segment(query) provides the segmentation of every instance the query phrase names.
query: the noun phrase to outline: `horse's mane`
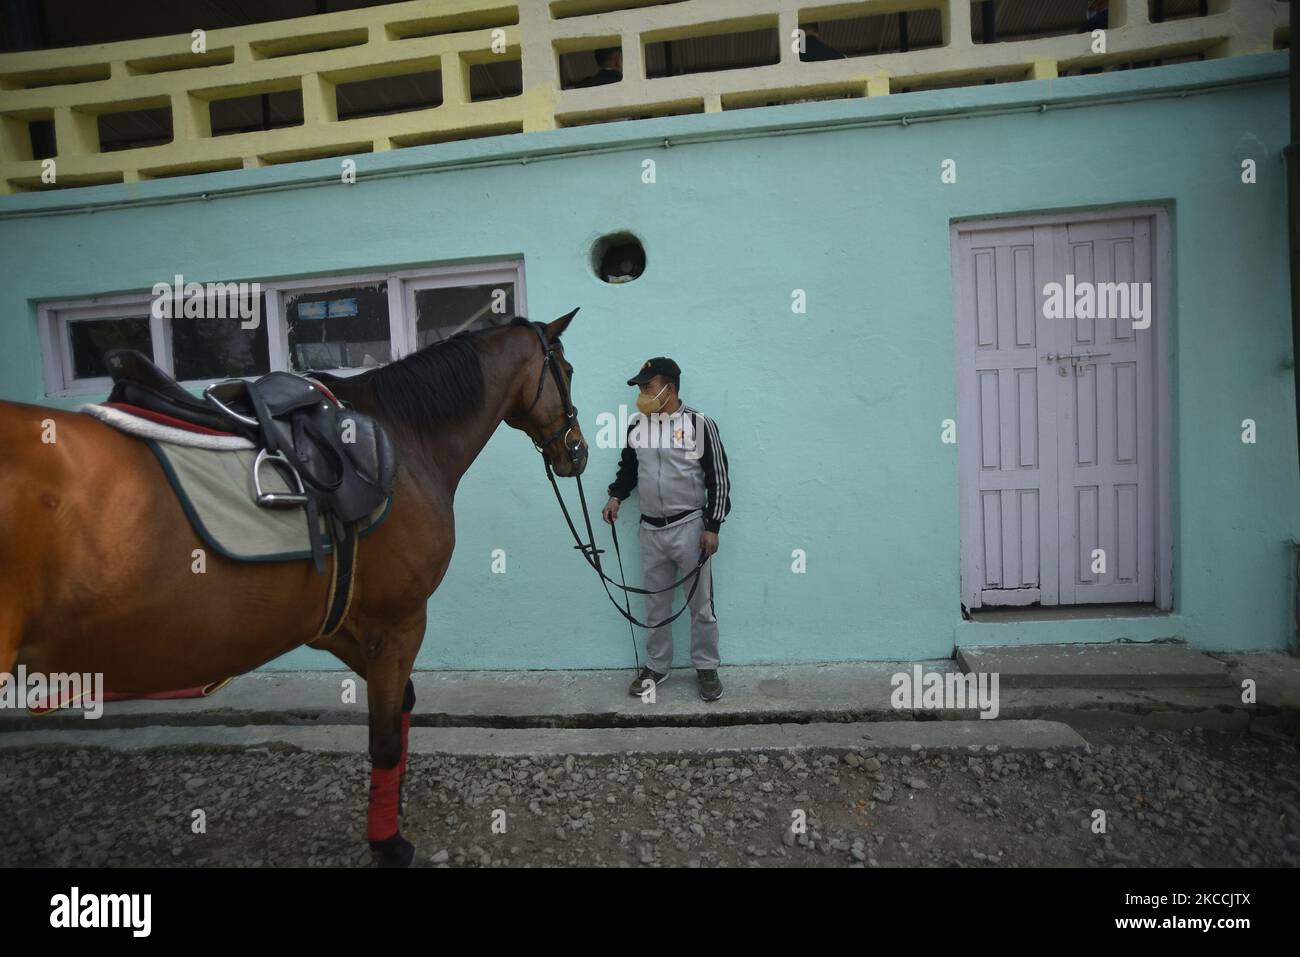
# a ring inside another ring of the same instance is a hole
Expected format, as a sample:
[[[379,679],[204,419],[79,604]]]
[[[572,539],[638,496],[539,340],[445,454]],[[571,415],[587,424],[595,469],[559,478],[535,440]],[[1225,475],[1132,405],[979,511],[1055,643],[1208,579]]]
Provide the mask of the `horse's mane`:
[[[499,325],[461,332],[449,338],[429,345],[401,359],[374,370],[367,377],[377,411],[417,431],[423,431],[433,426],[454,422],[482,405],[484,398],[484,379],[479,347],[482,337],[503,327]],[[508,325],[530,325],[529,320],[515,316]]]

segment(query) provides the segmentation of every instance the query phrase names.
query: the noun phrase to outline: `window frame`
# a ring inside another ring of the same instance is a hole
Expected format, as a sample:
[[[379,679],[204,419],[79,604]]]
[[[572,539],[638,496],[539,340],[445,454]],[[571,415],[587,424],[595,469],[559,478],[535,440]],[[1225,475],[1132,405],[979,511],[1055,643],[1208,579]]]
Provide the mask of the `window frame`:
[[[43,365],[47,397],[71,397],[109,392],[113,386],[111,377],[76,378],[72,364],[73,358],[69,326],[74,322],[94,319],[135,318],[143,311],[149,320],[151,353],[150,359],[171,374],[170,335],[164,331],[165,321],[152,315],[152,291],[120,295],[41,303],[38,308]]]
[[[463,264],[332,274],[282,280],[258,281],[264,301],[269,371],[291,371],[287,324],[283,315],[286,295],[387,282],[390,347],[390,362],[404,357],[417,349],[417,315],[414,304],[416,290],[481,285],[497,282],[513,284],[516,315],[527,315],[525,272],[522,257]],[[45,301],[37,304],[39,333],[46,398],[70,398],[105,394],[112,389],[111,377],[75,378],[69,326],[73,322],[94,319],[139,317],[142,310],[149,320],[152,361],[169,374],[173,374],[171,319],[152,316],[153,292],[149,290],[117,295]],[[198,391],[217,380],[202,379],[181,381],[180,385]],[[367,369],[341,368],[316,371],[342,376],[360,374]]]
[[[400,282],[405,317],[407,354],[418,349],[418,312],[415,299],[417,292],[425,290],[488,285],[493,283],[510,284],[514,287],[515,314],[527,315],[523,286],[522,261],[518,261],[516,268],[500,264],[480,264],[489,268],[479,268],[452,275],[418,275],[404,277]],[[472,276],[475,281],[469,282],[463,281],[466,276]]]

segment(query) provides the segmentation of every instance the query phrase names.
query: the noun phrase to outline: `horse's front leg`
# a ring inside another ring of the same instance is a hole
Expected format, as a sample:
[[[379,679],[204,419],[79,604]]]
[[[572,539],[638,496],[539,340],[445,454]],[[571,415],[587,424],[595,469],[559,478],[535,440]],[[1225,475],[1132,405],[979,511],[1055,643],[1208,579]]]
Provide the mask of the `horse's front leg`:
[[[410,721],[415,702],[414,688],[410,676],[416,649],[423,636],[423,622],[417,634],[399,639],[385,639],[384,643],[392,646],[375,648],[376,656],[368,662],[367,677],[370,753],[372,766],[368,802],[367,837],[380,867],[407,867],[415,863],[415,848],[400,832],[399,816],[401,810],[402,784],[407,764]]]

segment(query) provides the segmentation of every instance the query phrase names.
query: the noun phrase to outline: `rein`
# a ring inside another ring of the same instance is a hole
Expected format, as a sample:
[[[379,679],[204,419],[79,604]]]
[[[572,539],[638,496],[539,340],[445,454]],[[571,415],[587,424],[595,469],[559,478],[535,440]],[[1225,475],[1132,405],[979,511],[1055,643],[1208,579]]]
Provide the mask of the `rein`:
[[[528,415],[536,406],[541,397],[548,367],[554,380],[563,405],[563,425],[542,441],[533,440],[535,446],[542,455],[547,476],[575,543],[574,547],[597,574],[608,598],[619,613],[632,625],[650,629],[657,628],[675,621],[688,608],[699,585],[699,576],[707,558],[702,556],[693,570],[674,583],[662,589],[650,590],[626,584],[616,526],[611,523],[610,527],[614,550],[618,561],[621,582],[615,581],[603,571],[600,556],[605,551],[596,546],[582,479],[576,468],[580,455],[580,445],[568,443],[569,435],[577,429],[577,413],[559,371],[553,343],[548,343],[539,323],[529,323],[538,336],[543,352],[543,362],[535,398],[523,415]],[[575,464],[575,475],[587,539],[584,543],[565,502],[550,463],[545,454],[545,448],[561,437],[571,461]],[[675,613],[661,622],[650,624],[641,621],[630,613],[630,593],[649,595],[672,591],[693,578],[684,606]],[[625,605],[620,606],[610,590],[611,585],[623,592]],[[639,668],[639,657],[634,637],[633,646]]]

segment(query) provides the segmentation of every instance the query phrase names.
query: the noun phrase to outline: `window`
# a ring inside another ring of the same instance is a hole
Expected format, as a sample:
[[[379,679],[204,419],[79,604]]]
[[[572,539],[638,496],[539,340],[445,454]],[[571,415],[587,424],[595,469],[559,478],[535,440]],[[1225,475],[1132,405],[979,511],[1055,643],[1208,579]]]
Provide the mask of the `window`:
[[[449,285],[444,282],[413,280],[408,285],[409,304],[407,313],[415,318],[415,348],[419,349],[452,336],[461,331],[506,323],[516,314],[514,277],[502,275],[493,282],[481,282],[474,285]]]
[[[515,314],[527,314],[522,295],[522,263],[514,262],[401,271],[268,284],[269,326],[282,332],[284,363],[274,367],[296,372],[312,370],[340,373],[381,365],[462,331],[506,322]]]
[[[151,292],[94,301],[42,306],[42,333],[48,395],[90,394],[109,391],[111,384],[103,356],[113,349],[134,349],[150,357],[153,362],[182,381],[207,382],[238,376],[254,376],[270,371],[264,297],[239,301],[196,296],[189,317],[178,299],[157,300]],[[256,326],[240,317],[244,315],[257,317]]]
[[[103,357],[111,349],[128,348],[142,352],[178,380],[196,388],[225,378],[258,376],[272,370],[354,372],[380,365],[464,330],[502,324],[526,310],[521,261],[261,283],[257,297],[247,285],[239,289],[238,298],[180,297],[156,304],[152,291],[107,298],[43,304],[39,309],[47,395],[102,395],[112,388]]]
[[[645,251],[639,239],[628,231],[602,236],[592,247],[592,266],[597,276],[605,282],[617,284],[631,282],[643,274],[646,264]]]
[[[284,294],[283,313],[288,342],[288,368],[296,373],[310,370],[366,368],[386,363],[393,357],[386,281],[364,285],[324,288]]]
[[[103,358],[104,354],[113,349],[134,349],[151,353],[149,322],[147,315],[135,316],[77,319],[69,322],[67,328],[71,357],[71,365],[73,376],[80,379],[101,378],[108,375]]]
[[[257,328],[244,329],[252,320],[243,321],[237,316],[220,317],[215,308],[207,309],[203,318],[183,318],[170,321],[164,328],[169,332],[171,365],[170,370],[177,379],[183,381],[210,380],[260,375],[270,371],[265,303],[265,295],[258,299]]]

